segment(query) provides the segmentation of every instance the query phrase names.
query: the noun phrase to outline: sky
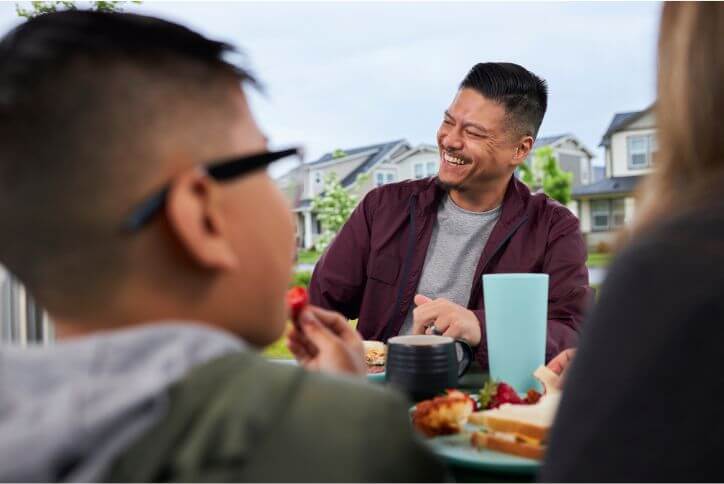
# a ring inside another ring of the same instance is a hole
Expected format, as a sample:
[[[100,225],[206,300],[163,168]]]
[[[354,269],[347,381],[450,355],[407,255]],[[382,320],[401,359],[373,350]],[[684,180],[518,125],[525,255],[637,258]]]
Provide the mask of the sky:
[[[350,148],[404,138],[413,143],[434,143],[436,130],[463,77],[476,62],[506,61],[520,64],[548,81],[550,103],[538,136],[572,133],[597,154],[594,162],[603,164],[603,152],[597,145],[615,112],[641,110],[652,104],[655,94],[655,53],[661,4],[653,2],[478,3],[392,2],[147,2],[128,6],[124,9],[180,22],[212,38],[224,40],[242,48],[251,67],[265,85],[266,95],[251,94],[252,109],[275,147],[302,144],[310,161],[335,148]],[[4,32],[18,23],[14,2],[0,3],[0,29]]]

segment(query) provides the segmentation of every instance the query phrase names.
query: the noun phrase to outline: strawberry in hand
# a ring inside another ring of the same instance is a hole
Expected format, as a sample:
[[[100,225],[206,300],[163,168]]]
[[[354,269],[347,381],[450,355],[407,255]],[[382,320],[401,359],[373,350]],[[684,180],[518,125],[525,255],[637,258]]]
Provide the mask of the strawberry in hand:
[[[286,304],[290,314],[293,323],[298,326],[299,317],[302,311],[308,305],[308,294],[306,289],[301,286],[296,286],[290,289],[289,289],[286,295]]]

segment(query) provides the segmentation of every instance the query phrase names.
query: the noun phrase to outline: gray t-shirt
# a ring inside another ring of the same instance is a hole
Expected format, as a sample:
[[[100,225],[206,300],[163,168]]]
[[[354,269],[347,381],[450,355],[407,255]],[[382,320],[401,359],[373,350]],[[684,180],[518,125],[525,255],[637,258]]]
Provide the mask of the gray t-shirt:
[[[448,195],[439,206],[437,216],[416,294],[421,294],[433,299],[445,298],[466,308],[470,295],[474,274],[483,249],[500,215],[501,207],[485,212],[471,212],[458,207]],[[414,303],[400,331],[401,336],[412,332]]]

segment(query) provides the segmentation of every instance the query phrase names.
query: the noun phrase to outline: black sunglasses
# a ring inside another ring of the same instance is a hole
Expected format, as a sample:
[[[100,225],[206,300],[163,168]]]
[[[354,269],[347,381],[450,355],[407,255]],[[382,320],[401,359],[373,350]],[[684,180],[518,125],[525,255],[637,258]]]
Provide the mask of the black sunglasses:
[[[226,181],[231,180],[266,167],[271,163],[280,159],[291,156],[297,156],[301,161],[303,154],[302,148],[292,148],[273,152],[266,152],[223,161],[204,164],[202,166],[207,175],[218,181]],[[125,219],[122,225],[123,232],[135,232],[147,224],[154,215],[164,207],[169,189],[168,184],[138,205]]]

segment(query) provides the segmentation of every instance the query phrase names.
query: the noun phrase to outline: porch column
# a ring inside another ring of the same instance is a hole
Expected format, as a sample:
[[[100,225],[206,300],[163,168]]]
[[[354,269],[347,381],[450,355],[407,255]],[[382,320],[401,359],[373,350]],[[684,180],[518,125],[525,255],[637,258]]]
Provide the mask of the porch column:
[[[625,211],[624,214],[625,224],[628,225],[633,221],[635,214],[635,199],[632,197],[625,197],[625,203],[624,207]]]
[[[312,237],[313,233],[312,226],[312,214],[310,210],[306,210],[303,212],[304,218],[304,248],[308,249],[312,248],[313,243],[313,239]]]

